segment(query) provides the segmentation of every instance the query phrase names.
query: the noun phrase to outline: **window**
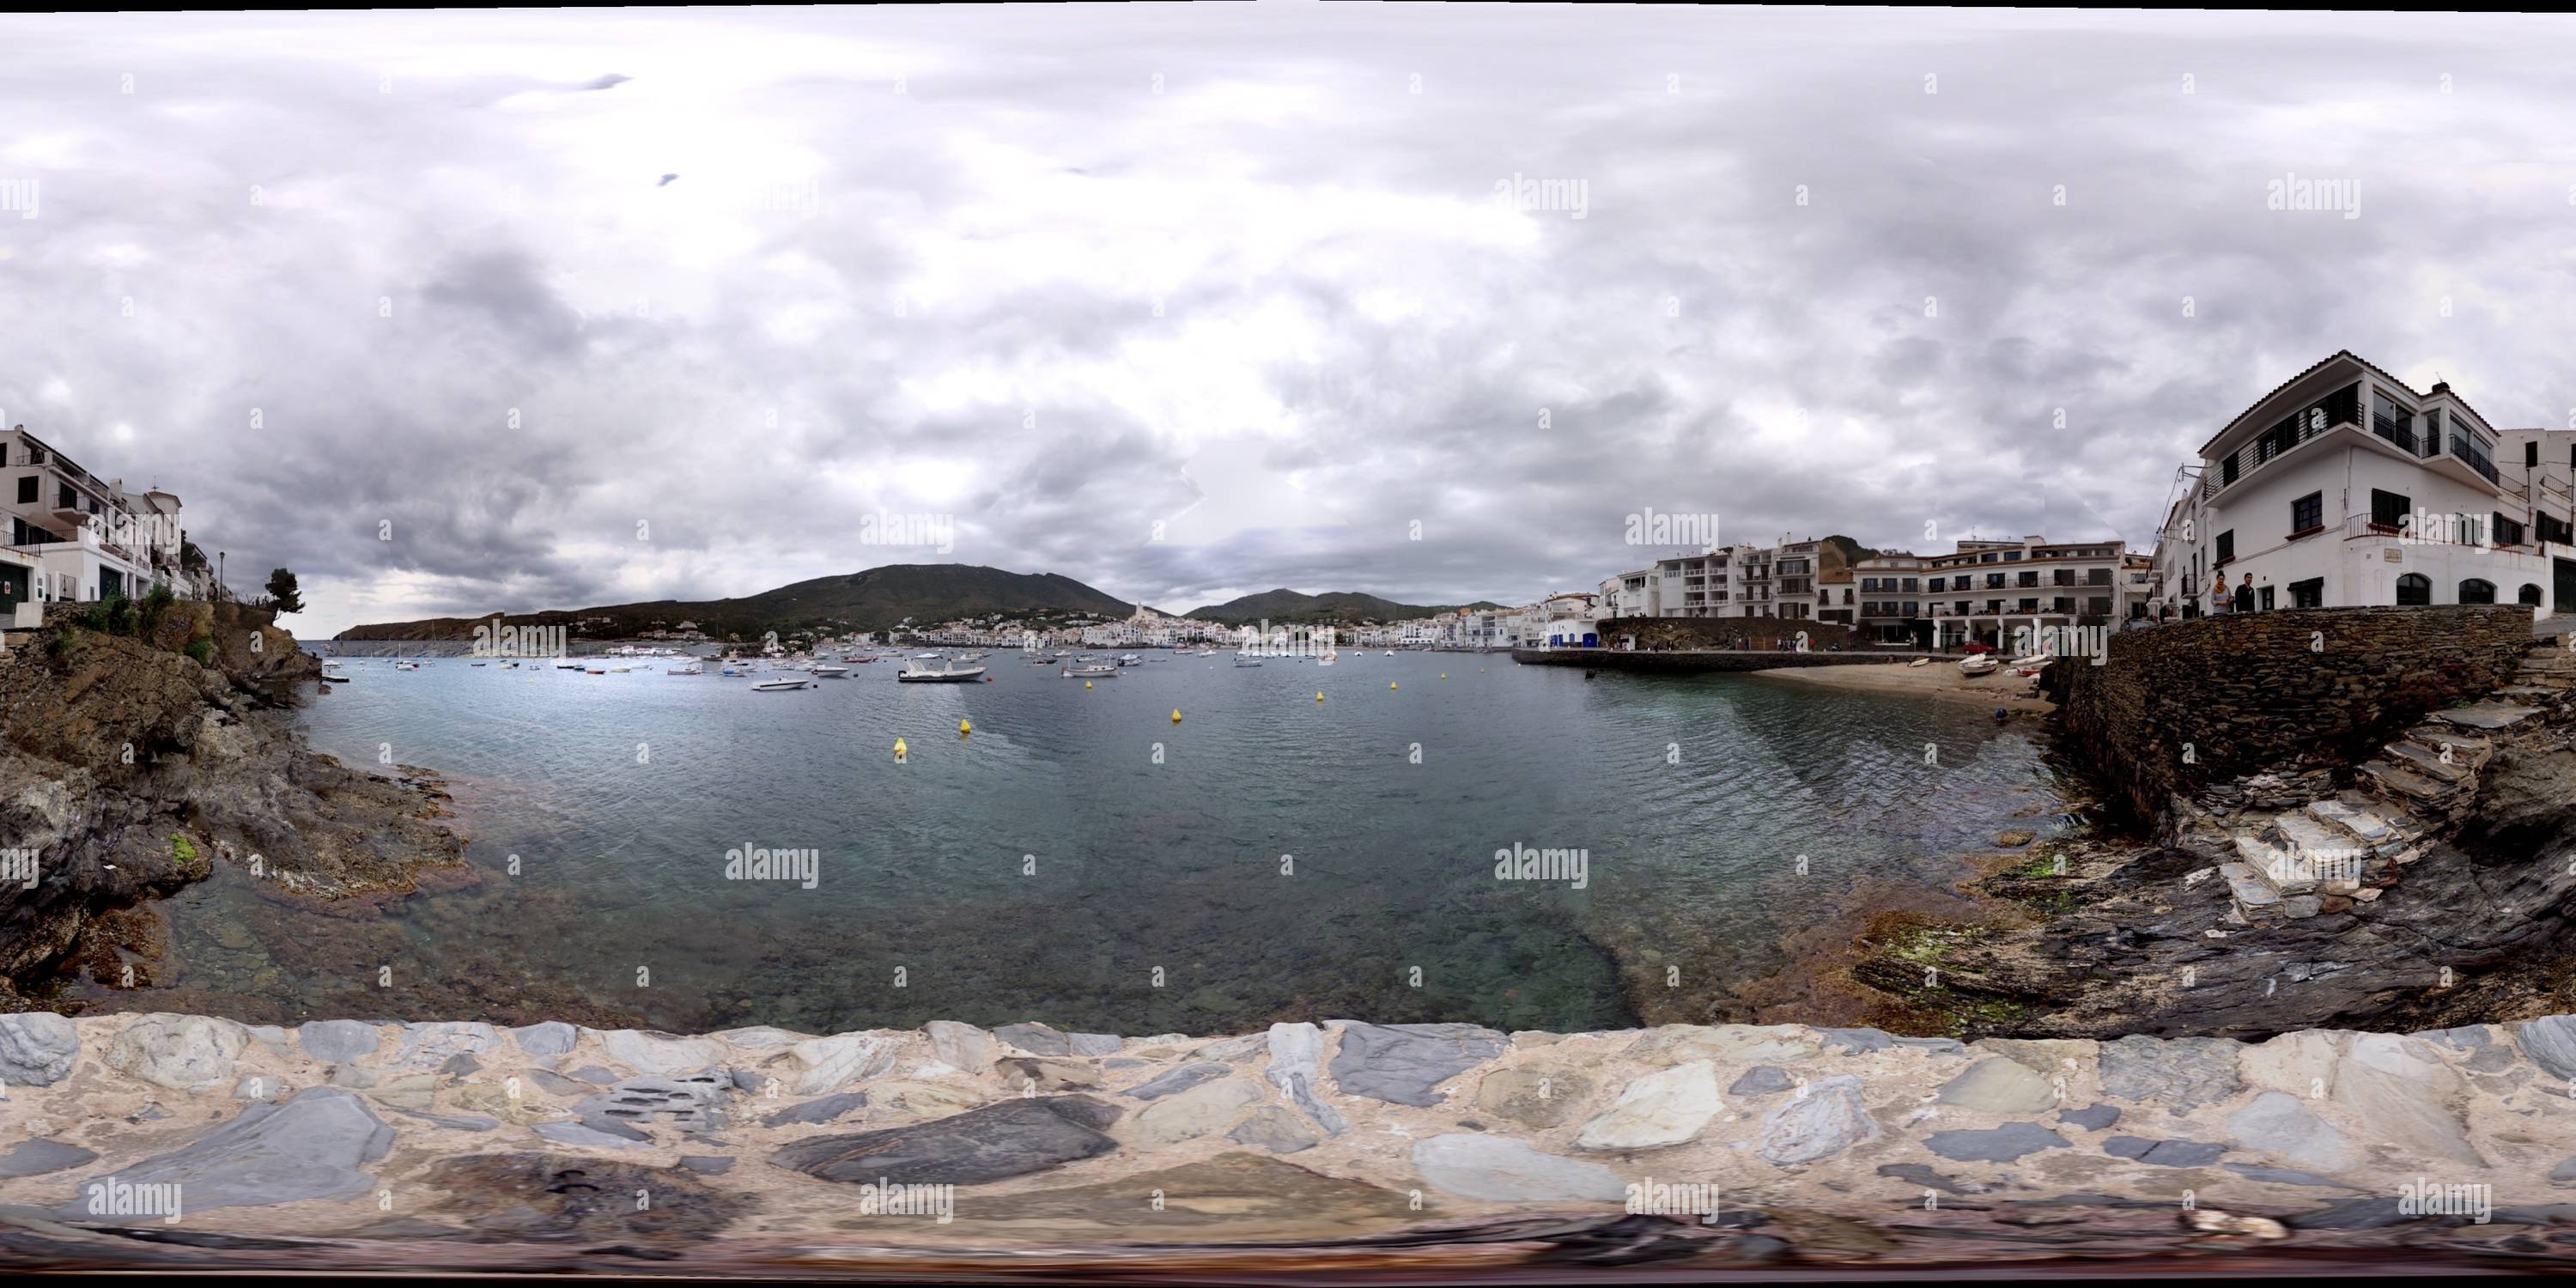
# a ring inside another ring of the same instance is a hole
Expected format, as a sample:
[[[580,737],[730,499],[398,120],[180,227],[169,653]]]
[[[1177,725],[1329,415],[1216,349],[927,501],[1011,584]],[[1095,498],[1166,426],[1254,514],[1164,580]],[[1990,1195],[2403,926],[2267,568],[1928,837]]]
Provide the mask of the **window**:
[[[2525,448],[2525,459],[2524,464],[2526,469],[2533,469],[2538,467],[2538,444],[2537,440],[2526,441]]]
[[[2039,585],[2037,571],[2026,570],[2019,573],[2017,579],[2017,586],[2024,588],[2031,588]]]
[[[73,489],[68,484],[60,484],[58,488],[58,499],[56,508],[64,510],[73,510],[77,508],[77,498]]]
[[[2414,412],[2398,404],[2382,393],[2374,393],[2372,427],[2374,433],[2411,454],[2417,453],[2417,441],[2412,422]]]
[[[2539,541],[2563,544],[2576,544],[2576,530],[2567,521],[2558,519],[2544,512],[2535,514],[2535,527]]]
[[[2005,574],[1999,573],[1991,573],[1986,575],[1985,586],[1990,589],[2001,588],[2006,584]]]
[[[2306,580],[2290,583],[2288,587],[2292,608],[2322,608],[2323,588],[2323,578],[2312,578]]]
[[[2075,570],[2062,568],[2054,570],[2052,581],[2055,586],[2071,586],[2076,584],[2076,577]]]
[[[2492,526],[2490,530],[2494,543],[2498,545],[2519,545],[2524,543],[2524,527],[2520,522],[2508,519],[2500,513],[2494,513],[2492,517]]]
[[[2371,493],[2371,524],[2376,529],[2385,529],[2392,532],[2402,529],[2412,508],[2411,497],[2374,489]]]
[[[2543,602],[2541,589],[2536,583],[2526,583],[2520,589],[2517,600],[2519,604],[2526,606],[2538,606]]]
[[[2235,557],[2233,530],[2218,533],[2216,539],[2216,564],[2223,565],[2232,561]]]
[[[2038,612],[2038,600],[2035,596],[2019,599],[2017,611],[2027,614]]]
[[[2258,611],[2272,611],[2275,607],[2275,588],[2267,585],[2257,589]]]
[[[2308,494],[2292,503],[2291,534],[2295,536],[2316,531],[2322,529],[2322,497],[2320,492]]]
[[[2021,551],[2009,551],[2004,553],[2003,558],[2005,562],[2015,562],[2021,560],[2023,556]]]
[[[2421,574],[2409,573],[2399,576],[2396,586],[2396,601],[2398,606],[2428,606],[2431,602],[2431,584],[2429,578]]]
[[[2086,571],[2084,580],[2086,585],[2108,586],[2112,581],[2112,570],[2107,568],[2094,568]],[[2144,580],[2143,574],[2138,574],[2133,580]]]
[[[18,480],[17,503],[32,505],[38,501],[40,481],[36,476],[30,475]]]
[[[2472,578],[2461,581],[2458,591],[2458,602],[2462,604],[2475,604],[2490,605],[2495,602],[2495,588],[2492,583],[2482,579]]]

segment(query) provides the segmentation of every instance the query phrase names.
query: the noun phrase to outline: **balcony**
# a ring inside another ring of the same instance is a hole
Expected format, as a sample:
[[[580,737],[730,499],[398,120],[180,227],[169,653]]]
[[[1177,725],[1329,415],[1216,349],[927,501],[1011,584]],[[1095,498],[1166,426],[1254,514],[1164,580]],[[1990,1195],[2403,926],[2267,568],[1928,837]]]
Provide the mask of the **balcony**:
[[[2448,455],[2465,463],[2489,483],[2501,488],[2500,476],[2488,449],[2471,435],[2455,431],[2448,436]]]

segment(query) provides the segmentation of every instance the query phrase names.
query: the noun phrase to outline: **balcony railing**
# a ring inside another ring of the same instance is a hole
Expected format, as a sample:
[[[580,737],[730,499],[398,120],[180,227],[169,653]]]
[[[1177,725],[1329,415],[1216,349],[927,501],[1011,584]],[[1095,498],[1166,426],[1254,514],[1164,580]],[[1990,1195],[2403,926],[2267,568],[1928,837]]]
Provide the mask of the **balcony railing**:
[[[2454,432],[2448,438],[2449,454],[2465,462],[2489,482],[2501,486],[2498,471],[2488,450],[2472,436]]]

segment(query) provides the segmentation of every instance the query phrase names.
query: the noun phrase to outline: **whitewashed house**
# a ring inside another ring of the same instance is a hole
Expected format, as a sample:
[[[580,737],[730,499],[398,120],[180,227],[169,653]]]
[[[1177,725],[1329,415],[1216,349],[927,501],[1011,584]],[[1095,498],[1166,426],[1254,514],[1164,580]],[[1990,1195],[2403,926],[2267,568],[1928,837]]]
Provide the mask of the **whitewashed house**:
[[[2567,479],[2550,444],[2568,440],[2538,429],[2501,435],[2444,382],[2420,392],[2349,351],[2338,351],[2264,395],[2202,445],[2198,466],[2185,468],[2189,490],[2169,511],[2155,561],[2159,597],[2189,616],[2211,612],[2211,587],[2222,572],[2232,590],[2250,578],[2254,608],[2505,603],[2576,609],[2576,562],[2567,557]],[[2508,441],[2515,449],[2500,467],[2498,448]],[[2544,555],[2540,527],[2553,544]]]
[[[0,562],[0,606],[43,601],[98,601],[116,594],[138,599],[158,584],[185,598],[201,598],[206,589],[203,577],[184,566],[185,536],[176,495],[157,489],[129,494],[120,479],[100,479],[19,425],[0,435],[0,539],[19,557]]]

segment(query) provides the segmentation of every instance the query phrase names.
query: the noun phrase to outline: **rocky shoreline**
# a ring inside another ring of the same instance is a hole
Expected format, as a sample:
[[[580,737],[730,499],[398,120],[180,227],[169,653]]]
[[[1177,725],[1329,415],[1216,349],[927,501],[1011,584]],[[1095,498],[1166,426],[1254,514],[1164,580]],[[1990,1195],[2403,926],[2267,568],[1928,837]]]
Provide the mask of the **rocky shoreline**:
[[[2105,1037],[2133,1034],[2259,1037],[2316,1024],[2414,1029],[2533,1017],[2576,1009],[2576,964],[2565,949],[2576,936],[2576,871],[2556,855],[2576,829],[2576,650],[2555,644],[2531,647],[2494,690],[2395,727],[2360,756],[2311,752],[2173,796],[2145,840],[2077,833],[1997,857],[1959,886],[1980,903],[1975,917],[1897,912],[1852,919],[1801,968],[1832,981],[1853,1013],[1890,1026],[1962,1036]]]
[[[62,989],[68,973],[114,989],[150,984],[163,930],[152,904],[224,869],[260,881],[275,899],[309,904],[410,891],[425,872],[461,865],[464,842],[444,825],[446,796],[434,774],[403,768],[388,776],[361,772],[310,750],[277,713],[302,699],[320,666],[262,616],[228,605],[205,607],[213,661],[202,664],[164,641],[80,631],[67,655],[36,643],[0,660],[0,831],[9,846],[32,864],[33,878],[0,884],[0,1005],[19,1010]]]
[[[791,1274],[897,1267],[1039,1273],[1056,1257],[1117,1247],[1156,1263],[1251,1268],[1335,1248],[1358,1263],[1561,1265],[1586,1248],[1618,1265],[1902,1265],[2051,1256],[2305,1258],[2365,1249],[2562,1267],[2576,1250],[2576,1054],[2576,1016],[2406,1035],[2309,1030],[2250,1045],[2221,1038],[1955,1041],[1806,1026],[1682,1026],[1577,1035],[1327,1020],[1214,1039],[1065,1033],[1034,1023],[811,1035],[761,1027],[697,1036],[539,1024],[316,1022],[285,1030],[193,1015],[0,1016],[0,1261],[19,1268],[617,1266],[639,1257],[668,1272],[761,1266]]]

